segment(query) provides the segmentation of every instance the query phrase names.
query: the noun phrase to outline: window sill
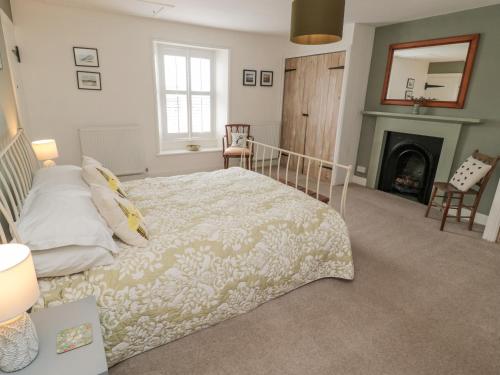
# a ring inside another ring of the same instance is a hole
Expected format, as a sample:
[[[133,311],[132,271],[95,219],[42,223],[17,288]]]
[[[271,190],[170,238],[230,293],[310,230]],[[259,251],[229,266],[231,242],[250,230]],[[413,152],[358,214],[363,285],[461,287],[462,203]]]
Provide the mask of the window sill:
[[[205,153],[222,152],[222,148],[221,148],[215,147],[217,148],[203,148],[198,151],[190,151],[181,149],[175,150],[162,151],[157,154],[157,156],[181,155],[186,154],[196,154]]]

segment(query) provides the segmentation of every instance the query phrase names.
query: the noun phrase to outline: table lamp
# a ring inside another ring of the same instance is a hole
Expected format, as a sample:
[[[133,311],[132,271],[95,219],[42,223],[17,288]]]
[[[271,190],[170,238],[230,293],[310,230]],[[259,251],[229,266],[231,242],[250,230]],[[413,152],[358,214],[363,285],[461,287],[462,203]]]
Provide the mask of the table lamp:
[[[38,338],[34,324],[26,312],[36,301],[39,296],[39,289],[31,253],[26,245],[11,243],[0,245],[0,370],[7,372],[17,371],[29,365],[36,357],[38,353]]]
[[[43,161],[43,167],[51,167],[57,164],[51,159],[55,159],[59,156],[56,143],[54,139],[48,139],[46,140],[40,140],[32,142],[32,146],[36,156],[38,160]]]

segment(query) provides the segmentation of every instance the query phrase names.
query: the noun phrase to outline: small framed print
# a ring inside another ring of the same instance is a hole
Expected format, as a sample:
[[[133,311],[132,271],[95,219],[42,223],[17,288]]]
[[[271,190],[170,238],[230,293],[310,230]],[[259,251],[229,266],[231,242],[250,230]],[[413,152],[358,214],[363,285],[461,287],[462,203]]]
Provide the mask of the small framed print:
[[[413,90],[406,90],[405,93],[405,100],[412,100],[413,96]]]
[[[273,85],[273,71],[261,71],[260,76],[260,84],[261,86],[272,87]]]
[[[101,90],[101,76],[99,72],[77,71],[77,77],[78,89],[87,90]]]
[[[409,89],[414,89],[415,83],[415,79],[413,78],[408,78],[406,88]]]
[[[243,69],[243,85],[246,86],[256,86],[257,71],[255,70],[249,70],[245,69],[244,71]]]
[[[95,67],[99,67],[98,50],[95,48],[77,47],[73,47],[75,66]]]

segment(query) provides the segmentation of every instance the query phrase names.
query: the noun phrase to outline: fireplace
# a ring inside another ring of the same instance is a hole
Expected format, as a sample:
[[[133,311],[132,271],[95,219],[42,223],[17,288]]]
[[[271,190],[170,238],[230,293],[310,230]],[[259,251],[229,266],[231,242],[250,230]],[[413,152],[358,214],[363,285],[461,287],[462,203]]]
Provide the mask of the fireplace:
[[[435,175],[439,160],[443,143],[443,138],[395,132],[387,132],[386,142],[381,165],[378,189],[426,204],[429,200]]]

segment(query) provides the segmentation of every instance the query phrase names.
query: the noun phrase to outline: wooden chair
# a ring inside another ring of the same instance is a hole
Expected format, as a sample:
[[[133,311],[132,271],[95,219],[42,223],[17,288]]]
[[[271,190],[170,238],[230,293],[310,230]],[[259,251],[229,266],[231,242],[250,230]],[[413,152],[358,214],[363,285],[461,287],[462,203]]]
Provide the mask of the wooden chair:
[[[443,231],[446,221],[448,217],[456,217],[458,223],[463,218],[469,218],[468,230],[472,230],[477,210],[481,197],[488,182],[495,169],[497,163],[500,159],[500,157],[493,157],[482,154],[477,149],[472,156],[484,163],[492,166],[488,172],[475,186],[464,192],[459,190],[447,182],[434,182],[433,187],[433,191],[424,217],[428,217],[431,207],[439,207],[443,209],[440,230]],[[472,205],[465,205],[464,202],[465,197],[471,197],[473,201]],[[462,216],[462,208],[466,208],[471,211],[469,216]],[[450,208],[456,209],[456,215],[448,215]],[[436,198],[443,198],[441,205],[434,202]],[[452,200],[458,200],[457,204],[452,205]],[[444,195],[437,195],[438,191],[444,192]]]
[[[242,124],[229,124],[225,126],[226,134],[223,138],[223,149],[224,167],[226,170],[229,166],[229,158],[241,158],[242,154],[245,156],[246,160],[247,167],[249,170],[251,165],[253,156],[248,147],[243,148],[235,147],[231,147],[232,141],[232,133],[242,133],[246,134],[248,139],[252,140],[254,139],[250,134],[250,125]]]

